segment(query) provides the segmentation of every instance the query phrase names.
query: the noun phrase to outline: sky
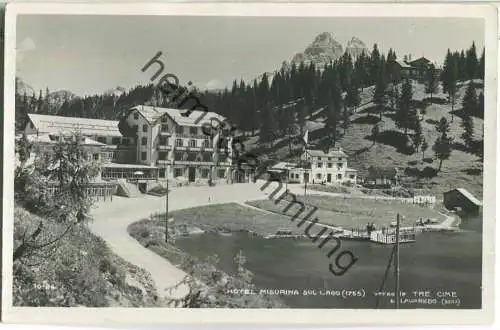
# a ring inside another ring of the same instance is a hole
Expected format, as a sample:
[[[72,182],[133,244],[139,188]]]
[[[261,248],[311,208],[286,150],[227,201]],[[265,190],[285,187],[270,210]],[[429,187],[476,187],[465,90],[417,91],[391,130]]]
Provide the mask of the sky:
[[[160,50],[163,54],[161,58],[165,65],[165,73],[175,74],[183,86],[190,80],[199,89],[230,87],[234,78],[249,81],[265,72],[271,72],[280,68],[283,61],[291,59],[295,53],[302,52],[321,32],[329,32],[344,47],[353,36],[362,40],[370,50],[376,42],[383,53],[392,47],[400,59],[405,54],[412,54],[413,58],[424,56],[433,61],[442,62],[447,49],[457,50],[468,49],[474,40],[477,47],[481,51],[484,43],[484,23],[483,19],[457,18],[362,18],[238,17],[140,16],[20,15],[17,22],[17,43],[16,74],[37,91],[48,87],[50,91],[68,90],[78,95],[89,95],[106,91],[119,86],[129,88],[148,82],[155,71],[142,72],[141,68]]]

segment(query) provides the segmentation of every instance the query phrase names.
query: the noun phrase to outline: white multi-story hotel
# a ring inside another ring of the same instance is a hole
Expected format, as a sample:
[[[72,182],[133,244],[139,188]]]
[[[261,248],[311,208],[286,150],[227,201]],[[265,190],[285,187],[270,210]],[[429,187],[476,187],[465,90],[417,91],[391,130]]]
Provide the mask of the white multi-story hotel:
[[[202,131],[202,125],[211,125],[215,127],[226,119],[214,112],[192,111],[189,116],[181,116],[186,110],[171,109],[140,105],[132,108],[124,119],[136,139],[136,155],[137,163],[149,166],[156,166],[159,170],[159,179],[185,178],[190,182],[208,182],[209,178],[215,181],[230,181],[232,177],[231,166],[231,144],[229,141],[227,151],[219,150],[215,144],[219,136],[209,136]]]
[[[315,184],[319,184],[323,183],[327,184],[344,183],[356,183],[357,177],[357,171],[353,169],[348,168],[348,155],[340,148],[327,152],[320,150],[305,150],[301,156],[301,160],[310,164],[310,168],[307,169],[289,166],[288,173],[288,179],[295,182]]]

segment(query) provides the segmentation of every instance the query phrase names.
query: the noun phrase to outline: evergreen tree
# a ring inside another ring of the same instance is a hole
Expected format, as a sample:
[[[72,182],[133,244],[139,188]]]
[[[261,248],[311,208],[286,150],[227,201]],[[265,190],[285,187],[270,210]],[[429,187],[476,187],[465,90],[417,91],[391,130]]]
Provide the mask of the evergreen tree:
[[[269,103],[264,106],[264,107],[260,109],[260,114],[261,122],[259,138],[262,143],[267,143],[271,142],[273,137],[273,133],[272,129],[273,129],[272,123],[273,117]]]
[[[342,100],[339,80],[336,71],[333,71],[332,76],[332,84],[330,94],[330,102],[327,111],[327,115],[326,126],[329,136],[329,147],[335,147],[337,141],[339,137],[339,131],[338,131],[340,115]]]
[[[395,114],[395,122],[397,127],[404,129],[404,133],[407,137],[408,133],[408,129],[414,127],[414,121],[416,116],[415,111],[412,107],[412,102],[413,92],[411,83],[409,79],[405,79],[402,86],[402,89],[398,107]]]
[[[298,109],[299,109],[297,116],[298,126],[299,124],[300,129],[300,133],[301,135],[305,132],[306,117],[308,113],[308,110],[305,104],[303,105],[299,105]]]
[[[422,162],[425,158],[425,152],[428,148],[428,144],[425,138],[425,136],[422,140],[421,150],[422,154]]]
[[[345,135],[347,131],[351,124],[350,117],[351,114],[349,109],[347,105],[345,103],[344,105],[342,115],[342,122],[341,126],[343,129],[344,130],[343,133]]]
[[[464,80],[468,79],[467,68],[467,58],[466,58],[464,50],[463,49],[460,53],[458,63],[458,71],[457,80]]]
[[[450,80],[450,74],[451,70],[452,62],[454,59],[450,49],[448,49],[447,52],[443,66],[443,70],[441,74],[441,78],[443,90],[444,93],[448,93],[448,88]]]
[[[374,96],[374,102],[377,106],[380,117],[380,120],[382,120],[382,115],[384,112],[387,102],[387,95],[386,91],[387,85],[387,81],[385,63],[384,57],[382,55],[382,59],[380,62],[380,67],[378,76],[376,82]]]
[[[457,61],[455,56],[455,58],[453,58],[449,64],[448,73],[447,91],[449,96],[449,100],[451,104],[452,108],[451,110],[452,118],[452,123],[454,119],[454,107],[456,102],[456,98],[458,89],[457,83],[458,79],[458,65]]]
[[[476,47],[474,41],[471,47],[467,52],[466,59],[466,79],[473,79],[477,77],[478,75],[478,69],[479,63],[478,63]]]
[[[421,145],[423,141],[422,127],[420,121],[417,120],[415,125],[415,129],[413,137],[413,144],[415,148],[415,149],[418,153],[419,148]]]
[[[370,84],[372,84],[376,82],[380,77],[381,64],[382,62],[380,53],[378,49],[378,45],[375,43],[372,50],[370,58],[370,69],[369,73],[370,77]]]
[[[461,136],[465,142],[465,146],[470,150],[472,148],[473,144],[473,133],[474,135],[473,122],[471,116],[465,115],[462,120],[461,126],[464,130]]]
[[[435,73],[435,67],[432,63],[427,69],[425,75],[425,92],[430,94],[430,98],[432,99],[434,93],[436,93],[438,85],[438,81],[437,77]]]
[[[485,112],[484,105],[484,96],[483,92],[481,92],[478,97],[478,104],[477,108],[478,112],[478,117],[480,118],[484,118],[484,110]]]
[[[462,102],[463,111],[466,116],[473,116],[478,114],[478,100],[476,96],[476,92],[474,86],[472,82],[471,81],[468,85],[464,96]]]
[[[379,135],[381,131],[381,129],[379,123],[377,123],[372,126],[371,135],[371,136],[373,143],[372,145],[376,145],[375,144]]]
[[[478,74],[478,78],[483,79],[484,81],[485,73],[485,49],[483,48],[482,54],[479,63]]]
[[[443,161],[449,159],[452,150],[451,145],[453,139],[448,136],[450,128],[448,123],[445,117],[442,117],[440,121],[436,127],[436,130],[441,134],[436,140],[433,146],[433,150],[437,159],[441,160],[440,161],[438,169],[438,172],[441,171]]]

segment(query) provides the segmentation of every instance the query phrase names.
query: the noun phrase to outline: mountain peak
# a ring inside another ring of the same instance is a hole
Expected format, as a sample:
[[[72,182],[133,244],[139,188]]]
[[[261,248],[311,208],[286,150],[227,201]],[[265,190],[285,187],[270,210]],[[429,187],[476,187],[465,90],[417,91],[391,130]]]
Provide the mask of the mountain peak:
[[[362,54],[363,53],[368,54],[368,49],[365,43],[358,38],[356,37],[352,37],[350,41],[348,43],[346,47],[346,51],[350,54],[351,57],[356,58]]]
[[[292,63],[298,63],[303,62],[308,63],[312,62],[320,66],[335,60],[342,56],[343,52],[343,48],[341,44],[336,41],[333,36],[330,32],[322,32],[314,38],[313,42],[307,46],[304,52],[296,54],[292,59]]]

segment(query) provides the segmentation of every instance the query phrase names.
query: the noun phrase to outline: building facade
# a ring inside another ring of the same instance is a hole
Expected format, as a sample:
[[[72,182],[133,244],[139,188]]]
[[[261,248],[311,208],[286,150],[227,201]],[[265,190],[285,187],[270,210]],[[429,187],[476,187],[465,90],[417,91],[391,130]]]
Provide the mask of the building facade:
[[[211,125],[215,127],[226,119],[213,112],[194,111],[187,117],[182,116],[183,110],[145,106],[141,105],[131,109],[123,120],[135,136],[136,142],[136,162],[143,165],[157,167],[159,171],[159,180],[166,179],[183,179],[189,182],[206,183],[210,180],[231,182],[233,178],[231,157],[232,153],[230,140],[227,144],[227,149],[221,148],[218,142],[220,138],[219,134],[211,137],[203,132],[203,125]]]
[[[357,181],[357,171],[348,167],[348,155],[340,148],[326,152],[321,150],[305,150],[301,156],[301,162],[308,165],[304,168],[303,166],[299,166],[292,168],[288,165],[288,178],[290,182],[298,182],[303,184],[306,182],[310,184],[343,184],[348,183],[355,184]]]

